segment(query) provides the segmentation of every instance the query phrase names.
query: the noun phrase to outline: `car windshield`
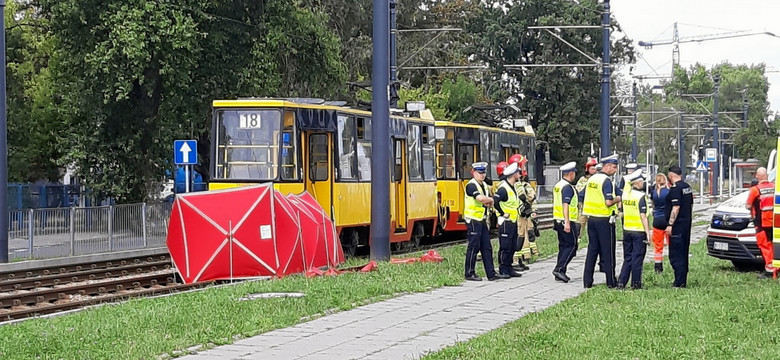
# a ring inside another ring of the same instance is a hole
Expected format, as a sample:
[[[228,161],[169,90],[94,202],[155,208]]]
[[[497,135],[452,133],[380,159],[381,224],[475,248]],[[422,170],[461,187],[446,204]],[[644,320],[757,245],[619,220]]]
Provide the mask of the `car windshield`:
[[[217,110],[217,137],[216,171],[215,178],[220,179],[253,180],[275,180],[277,176],[279,160],[279,149],[281,118],[281,111],[276,109],[245,109],[240,110]]]

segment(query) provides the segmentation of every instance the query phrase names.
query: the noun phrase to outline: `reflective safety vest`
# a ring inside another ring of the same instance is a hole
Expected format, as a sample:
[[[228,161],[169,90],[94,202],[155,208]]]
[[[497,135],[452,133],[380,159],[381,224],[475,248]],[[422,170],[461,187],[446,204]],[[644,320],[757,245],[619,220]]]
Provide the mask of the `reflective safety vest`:
[[[762,213],[754,215],[756,219],[761,219],[761,227],[766,228],[771,228],[773,223],[774,211],[774,200],[775,185],[771,182],[761,182],[755,186],[759,193],[759,196],[757,200],[758,204],[758,210]],[[753,206],[755,210],[755,204]]]
[[[622,201],[624,214],[624,222],[623,227],[624,231],[630,231],[645,232],[646,230],[642,222],[641,215],[639,207],[640,201],[644,195],[644,193],[633,189],[628,188],[628,192],[624,192]]]
[[[574,192],[574,188],[566,179],[562,179],[553,187],[553,218],[556,220],[565,220],[564,216],[563,201],[562,190],[569,185]],[[569,220],[573,222],[577,221],[578,215],[578,199],[577,194],[575,191],[568,208]]]
[[[464,218],[479,221],[481,221],[485,219],[486,208],[482,203],[478,201],[470,194],[466,194],[464,204]],[[481,195],[488,196],[488,190],[487,186],[483,181],[483,184],[479,184],[476,180],[472,178],[467,184],[475,184],[480,194]]]
[[[600,217],[608,217],[612,215],[616,208],[616,204],[608,207],[605,202],[606,200],[603,193],[603,186],[604,182],[607,178],[607,175],[603,173],[597,173],[592,175],[588,181],[585,192],[585,196],[583,204],[583,214],[587,216]],[[615,194],[613,185],[612,195],[614,199]]]
[[[518,209],[520,206],[520,202],[517,195],[513,189],[513,187],[504,180],[500,185],[499,188],[504,188],[506,191],[508,196],[508,200],[502,202],[497,206],[500,206],[504,213],[509,214],[509,219],[513,222],[517,222],[518,218]]]

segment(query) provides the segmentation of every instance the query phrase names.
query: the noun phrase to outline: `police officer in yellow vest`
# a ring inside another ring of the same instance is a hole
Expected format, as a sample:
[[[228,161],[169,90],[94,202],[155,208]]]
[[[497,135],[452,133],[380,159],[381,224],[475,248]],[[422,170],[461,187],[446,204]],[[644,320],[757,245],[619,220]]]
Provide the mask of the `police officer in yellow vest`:
[[[624,214],[623,219],[623,242],[624,260],[618,283],[618,288],[624,288],[628,282],[630,277],[633,289],[642,289],[642,269],[648,241],[651,237],[651,229],[648,225],[646,197],[644,191],[644,179],[641,168],[626,177],[626,182],[630,184],[623,192],[622,202]]]
[[[475,270],[478,253],[481,253],[483,263],[488,281],[506,277],[499,277],[496,273],[494,268],[492,246],[490,240],[490,235],[487,223],[487,210],[493,205],[494,201],[490,194],[488,185],[484,181],[486,176],[487,162],[472,163],[472,179],[467,183],[465,191],[464,210],[464,217],[467,225],[468,241],[465,264],[465,279],[472,281],[482,281],[481,277],[477,276]]]
[[[597,256],[603,261],[603,269],[606,275],[606,283],[609,288],[616,288],[613,229],[617,213],[617,205],[622,199],[615,195],[614,186],[610,178],[617,170],[617,154],[600,159],[603,166],[601,171],[591,176],[586,187],[583,206],[583,213],[589,217],[587,226],[589,240],[583,277],[583,282],[586,289],[592,287]]]
[[[553,188],[553,210],[554,228],[558,237],[559,250],[556,265],[553,271],[555,280],[567,283],[571,280],[566,273],[568,265],[575,255],[578,247],[577,239],[579,235],[578,210],[578,197],[574,187],[574,183],[576,176],[576,162],[570,162],[560,167],[562,178]]]
[[[519,277],[521,276],[512,266],[512,259],[516,246],[518,235],[518,226],[520,201],[518,197],[515,185],[519,179],[520,175],[519,168],[515,162],[506,167],[503,173],[505,177],[501,183],[494,197],[495,209],[497,212],[497,219],[499,234],[499,275],[511,277]]]

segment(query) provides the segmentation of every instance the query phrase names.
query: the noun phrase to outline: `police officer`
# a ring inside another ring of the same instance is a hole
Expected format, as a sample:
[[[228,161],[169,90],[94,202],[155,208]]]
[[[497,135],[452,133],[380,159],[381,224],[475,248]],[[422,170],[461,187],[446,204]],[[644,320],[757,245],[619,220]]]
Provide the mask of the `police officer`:
[[[492,249],[487,221],[487,209],[493,206],[494,201],[490,194],[488,186],[485,182],[487,162],[472,163],[472,179],[468,182],[465,190],[464,211],[464,217],[467,225],[468,241],[465,264],[465,279],[472,281],[482,281],[481,277],[477,276],[475,270],[478,253],[481,253],[483,263],[488,280],[494,280],[501,277],[495,273]]]
[[[585,171],[584,175],[580,177],[575,187],[578,195],[579,216],[578,221],[580,226],[579,233],[577,240],[579,242],[586,228],[585,227],[587,221],[587,217],[582,214],[582,205],[584,198],[578,194],[583,194],[586,185],[590,177],[597,172],[596,167],[597,163],[598,163],[596,159],[589,156],[585,165]]]
[[[773,263],[774,256],[773,243],[773,234],[774,200],[775,184],[768,181],[768,176],[766,168],[761,167],[756,170],[757,185],[750,188],[748,197],[745,207],[753,213],[757,243],[765,263],[765,271],[761,274],[760,278],[769,278],[773,277],[775,270]]]
[[[575,222],[578,218],[578,197],[575,190],[573,182],[576,177],[576,162],[570,162],[561,166],[562,178],[553,188],[553,209],[554,229],[557,233],[559,249],[556,265],[553,271],[554,279],[567,283],[571,280],[566,274],[568,265],[575,255],[578,247],[577,240],[579,233],[579,224]]]
[[[623,240],[624,260],[618,283],[618,288],[624,288],[631,278],[631,287],[635,289],[642,289],[642,269],[648,241],[651,237],[651,230],[648,224],[647,213],[647,206],[644,191],[644,179],[641,169],[625,177],[629,187],[623,190],[622,203],[624,211]]]
[[[497,212],[497,219],[499,234],[499,276],[512,277],[520,277],[521,275],[512,268],[512,256],[516,248],[519,214],[520,201],[519,201],[515,187],[520,175],[517,163],[510,163],[503,171],[504,179],[501,183],[494,197],[495,208]]]
[[[586,187],[583,208],[583,212],[588,218],[588,232],[589,240],[583,278],[585,288],[592,287],[595,267],[597,256],[603,260],[603,269],[606,275],[606,283],[609,288],[616,288],[613,232],[613,228],[617,211],[616,207],[622,199],[615,195],[613,182],[608,178],[617,172],[617,154],[600,159],[603,166],[602,170],[590,178]]]
[[[665,205],[667,223],[666,232],[669,237],[669,259],[674,272],[675,279],[672,287],[683,288],[687,286],[687,279],[689,260],[690,235],[692,222],[693,192],[690,186],[682,180],[682,169],[678,166],[671,166],[667,176],[672,184]]]

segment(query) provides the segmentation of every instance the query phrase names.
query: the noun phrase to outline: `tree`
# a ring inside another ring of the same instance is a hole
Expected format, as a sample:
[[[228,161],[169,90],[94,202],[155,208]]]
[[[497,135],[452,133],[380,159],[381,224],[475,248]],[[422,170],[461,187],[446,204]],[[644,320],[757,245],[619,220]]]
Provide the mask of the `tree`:
[[[592,0],[576,2],[559,0],[551,1],[535,0],[520,2],[505,0],[498,0],[480,4],[479,15],[472,18],[467,27],[474,39],[470,54],[490,66],[491,71],[487,76],[485,83],[501,81],[500,92],[490,93],[497,98],[512,97],[521,100],[517,103],[530,114],[531,122],[537,132],[537,137],[547,142],[552,150],[550,155],[554,161],[585,158],[589,152],[591,143],[599,140],[599,99],[600,95],[599,74],[595,68],[529,68],[522,70],[504,67],[511,64],[538,64],[587,63],[592,61],[544,31],[527,29],[533,25],[600,25],[600,11],[597,2]],[[601,54],[601,36],[599,30],[562,30],[556,33],[567,41],[588,54],[596,55]],[[612,62],[615,66],[633,60],[633,49],[628,39],[622,38],[614,41],[612,45]],[[613,29],[619,29],[618,23],[613,19]]]
[[[249,1],[209,1],[187,0],[154,2],[50,0],[42,0],[42,12],[49,22],[58,45],[54,55],[52,69],[55,75],[55,87],[63,97],[63,107],[67,120],[67,160],[74,163],[85,182],[98,193],[114,197],[120,201],[137,201],[145,199],[154,181],[161,179],[170,167],[171,145],[174,138],[197,136],[205,140],[209,127],[211,101],[218,98],[232,98],[238,96],[329,96],[343,89],[345,69],[340,59],[340,44],[324,25],[328,20],[324,14],[304,9],[299,3],[279,0]],[[204,163],[208,169],[208,143],[204,141],[197,147]]]

